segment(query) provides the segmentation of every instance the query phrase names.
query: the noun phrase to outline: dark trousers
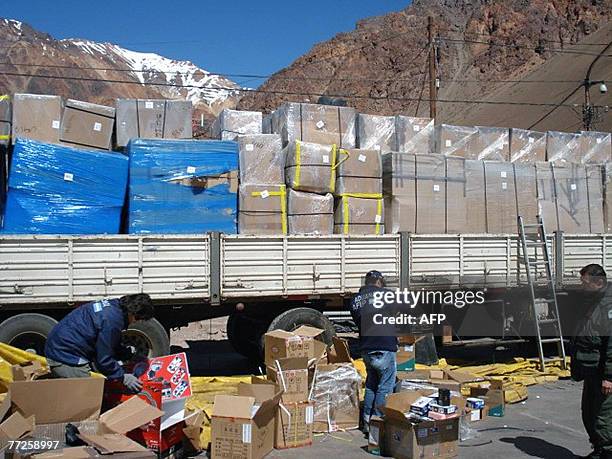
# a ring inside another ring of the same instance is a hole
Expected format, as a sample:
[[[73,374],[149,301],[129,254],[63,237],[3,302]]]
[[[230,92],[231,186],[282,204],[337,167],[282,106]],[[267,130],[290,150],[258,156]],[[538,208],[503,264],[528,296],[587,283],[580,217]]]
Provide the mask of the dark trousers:
[[[582,398],[582,419],[590,441],[595,450],[599,450],[612,456],[612,395],[607,396],[602,394],[601,389],[602,380],[598,377],[588,377],[584,379]]]

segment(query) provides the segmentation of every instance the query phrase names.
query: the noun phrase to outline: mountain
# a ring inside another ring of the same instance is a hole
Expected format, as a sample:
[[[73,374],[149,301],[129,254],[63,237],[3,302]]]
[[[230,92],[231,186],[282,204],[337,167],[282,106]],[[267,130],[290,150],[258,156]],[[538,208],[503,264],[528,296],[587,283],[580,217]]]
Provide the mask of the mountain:
[[[428,48],[427,21],[432,16],[437,51],[437,77],[440,81],[437,106],[437,119],[440,123],[511,126],[539,129],[573,130],[579,128],[584,92],[579,86],[590,64],[612,39],[612,3],[607,0],[417,0],[401,11],[360,21],[353,31],[338,34],[330,40],[316,45],[286,68],[273,75],[258,90],[241,99],[239,106],[246,109],[271,110],[286,100],[316,102],[321,94],[341,98],[364,113],[429,115]],[[612,48],[593,67],[591,80],[606,80],[612,92]],[[600,94],[596,85],[591,91],[593,104],[610,105],[612,93]],[[612,130],[612,115],[602,109],[596,129]],[[580,88],[565,103],[579,106],[556,108],[538,104],[558,104],[576,88]],[[496,102],[510,102],[522,105],[500,104]]]
[[[101,43],[80,39],[56,40],[49,35],[35,30],[27,24],[9,19],[0,19],[0,93],[28,92],[46,94],[56,94],[85,101],[113,105],[115,97],[188,99],[193,102],[196,114],[203,113],[208,119],[225,107],[234,107],[241,93],[236,90],[241,87],[229,79],[208,72],[187,61],[174,60],[152,53],[135,52],[110,43]],[[52,76],[41,79],[40,75]]]

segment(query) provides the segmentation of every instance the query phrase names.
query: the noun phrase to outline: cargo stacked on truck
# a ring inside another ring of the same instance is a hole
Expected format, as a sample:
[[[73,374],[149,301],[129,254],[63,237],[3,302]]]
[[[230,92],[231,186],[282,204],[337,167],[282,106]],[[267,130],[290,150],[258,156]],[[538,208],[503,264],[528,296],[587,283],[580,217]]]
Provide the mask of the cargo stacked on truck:
[[[12,140],[3,146],[3,165],[11,156],[10,173],[3,172],[4,217],[0,243],[2,274],[0,281],[0,341],[40,352],[50,328],[74,306],[90,301],[142,292],[150,295],[156,306],[156,321],[130,329],[131,339],[154,355],[168,354],[168,330],[200,320],[228,315],[228,337],[238,352],[259,357],[264,332],[280,328],[291,331],[304,324],[324,329],[329,343],[335,330],[327,315],[340,317],[368,271],[377,269],[399,289],[442,291],[485,291],[486,301],[480,310],[432,303],[430,312],[444,312],[459,325],[480,320],[473,315],[486,313],[499,327],[491,336],[514,339],[533,324],[528,313],[524,272],[519,269],[517,216],[534,223],[539,213],[546,223],[556,290],[570,292],[579,286],[578,270],[593,261],[610,269],[609,244],[610,168],[610,133],[541,133],[516,129],[435,125],[433,119],[359,114],[353,108],[287,102],[270,114],[223,110],[212,128],[213,140],[193,140],[185,129],[168,129],[168,124],[188,126],[192,113],[182,105],[172,108],[169,101],[121,100],[114,111],[52,96],[17,95],[0,100],[8,110],[13,99]],[[117,132],[106,145],[107,130]]]

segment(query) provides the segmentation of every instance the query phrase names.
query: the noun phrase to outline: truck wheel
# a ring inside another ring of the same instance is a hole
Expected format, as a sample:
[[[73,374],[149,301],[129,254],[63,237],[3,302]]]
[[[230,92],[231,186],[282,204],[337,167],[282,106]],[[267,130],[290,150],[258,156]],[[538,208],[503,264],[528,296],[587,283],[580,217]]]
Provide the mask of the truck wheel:
[[[54,319],[46,315],[35,313],[25,313],[14,316],[7,319],[0,324],[0,342],[40,355],[44,355],[44,349],[47,337],[53,328],[58,322]]]
[[[260,351],[260,341],[266,328],[262,325],[261,321],[247,314],[241,313],[234,313],[229,316],[226,327],[228,339],[235,351],[250,359],[258,360],[261,356]]]
[[[147,321],[139,321],[132,324],[123,334],[123,343],[135,347],[137,351],[137,355],[150,358],[162,356],[170,354],[170,342],[168,334],[160,322],[156,319],[152,319]]]
[[[335,330],[333,324],[320,312],[314,309],[305,307],[301,307],[288,310],[278,316],[273,320],[268,328],[268,332],[278,329],[289,331],[293,331],[303,325],[308,325],[314,327],[319,328],[324,330],[323,339],[327,345],[332,345],[332,339],[335,335]]]

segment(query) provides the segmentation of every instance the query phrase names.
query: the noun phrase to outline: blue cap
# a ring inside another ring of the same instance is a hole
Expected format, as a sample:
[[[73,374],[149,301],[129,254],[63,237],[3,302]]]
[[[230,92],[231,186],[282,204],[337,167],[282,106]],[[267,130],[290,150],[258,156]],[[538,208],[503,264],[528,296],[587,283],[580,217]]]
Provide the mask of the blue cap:
[[[384,277],[381,272],[380,272],[376,270],[371,270],[366,274],[365,279],[367,280],[371,279],[380,280],[384,283],[385,281]]]

